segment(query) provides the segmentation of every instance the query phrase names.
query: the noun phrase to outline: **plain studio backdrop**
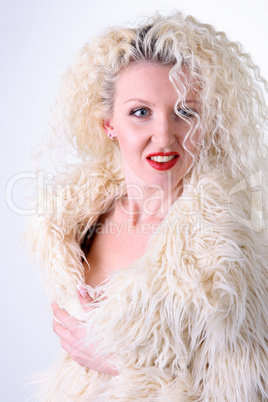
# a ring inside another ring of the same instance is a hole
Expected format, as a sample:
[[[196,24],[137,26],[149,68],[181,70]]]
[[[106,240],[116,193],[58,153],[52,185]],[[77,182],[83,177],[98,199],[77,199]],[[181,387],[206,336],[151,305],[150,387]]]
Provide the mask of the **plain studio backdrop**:
[[[176,8],[192,15],[204,22],[213,24],[217,30],[224,30],[232,40],[241,42],[245,51],[251,53],[255,62],[260,66],[262,74],[268,79],[267,41],[268,33],[267,21],[268,9],[267,0],[195,0],[166,2],[165,0],[136,0],[132,2],[125,0],[47,0],[43,1],[27,0],[0,0],[0,46],[1,70],[0,79],[1,113],[0,125],[1,135],[1,183],[2,187],[1,208],[1,242],[2,250],[1,279],[1,330],[0,353],[1,371],[0,402],[24,402],[28,400],[27,392],[24,388],[28,376],[51,365],[56,354],[60,348],[59,341],[52,331],[50,305],[40,278],[36,264],[31,261],[23,248],[19,246],[21,237],[29,211],[25,199],[28,195],[24,185],[35,175],[31,160],[31,151],[49,131],[49,109],[53,102],[61,76],[70,64],[77,51],[88,41],[105,30],[109,26],[118,26],[133,23],[140,17],[153,14],[156,10],[162,12],[170,11]]]

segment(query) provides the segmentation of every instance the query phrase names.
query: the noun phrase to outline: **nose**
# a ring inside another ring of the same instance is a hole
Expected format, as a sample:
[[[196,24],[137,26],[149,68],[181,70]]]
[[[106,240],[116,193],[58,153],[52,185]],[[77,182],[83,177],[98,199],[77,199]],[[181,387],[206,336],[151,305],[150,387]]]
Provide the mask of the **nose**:
[[[174,144],[175,140],[176,140],[174,128],[174,123],[171,118],[163,116],[162,116],[157,119],[156,118],[155,124],[153,128],[152,138],[152,142],[160,147],[164,149],[169,147]]]

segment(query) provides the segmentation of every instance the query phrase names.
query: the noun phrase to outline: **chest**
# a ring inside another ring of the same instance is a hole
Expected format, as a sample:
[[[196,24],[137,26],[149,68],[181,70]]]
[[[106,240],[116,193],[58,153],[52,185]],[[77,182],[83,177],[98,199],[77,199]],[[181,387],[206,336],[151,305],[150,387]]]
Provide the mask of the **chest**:
[[[139,227],[134,230],[127,228],[114,227],[109,230],[96,230],[87,251],[87,262],[83,263],[85,271],[85,283],[93,287],[100,285],[102,282],[110,277],[114,271],[121,269],[133,263],[143,256],[146,250],[146,247],[152,234],[152,230],[150,228],[146,231]]]

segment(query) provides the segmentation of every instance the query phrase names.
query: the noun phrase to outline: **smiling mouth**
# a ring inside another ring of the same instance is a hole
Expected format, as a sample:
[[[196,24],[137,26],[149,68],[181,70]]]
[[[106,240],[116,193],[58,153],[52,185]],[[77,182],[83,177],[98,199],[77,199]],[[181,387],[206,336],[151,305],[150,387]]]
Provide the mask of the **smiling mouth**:
[[[177,155],[172,155],[168,156],[154,156],[147,158],[150,159],[156,162],[161,163],[169,162],[171,160],[179,156]]]
[[[166,153],[151,154],[147,156],[147,160],[150,166],[157,170],[163,171],[168,170],[175,166],[178,160],[180,155],[175,152],[171,152],[169,153],[164,154]]]

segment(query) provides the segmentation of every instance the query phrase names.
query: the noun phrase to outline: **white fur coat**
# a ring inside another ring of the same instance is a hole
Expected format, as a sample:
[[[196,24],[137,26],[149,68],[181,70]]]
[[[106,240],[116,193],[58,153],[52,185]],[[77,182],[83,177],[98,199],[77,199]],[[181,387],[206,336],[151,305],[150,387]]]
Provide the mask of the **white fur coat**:
[[[244,195],[228,198],[228,191],[210,178],[204,177],[186,187],[180,199],[174,204],[161,224],[159,231],[153,235],[145,255],[132,265],[116,272],[101,290],[106,297],[99,301],[90,317],[86,317],[77,297],[77,285],[84,282],[81,245],[87,229],[94,224],[107,207],[105,194],[112,196],[115,188],[109,180],[100,182],[97,178],[88,183],[86,171],[77,172],[72,184],[56,194],[46,195],[46,211],[42,210],[32,223],[29,231],[31,243],[45,272],[54,299],[72,315],[80,319],[87,319],[89,339],[100,341],[103,350],[114,355],[113,363],[121,373],[114,378],[91,370],[87,373],[64,352],[51,370],[40,375],[35,400],[59,402],[78,401],[106,402],[117,401],[157,401],[252,402],[268,400],[267,370],[268,366],[267,323],[267,270],[268,252],[266,231],[245,225],[245,219],[238,219],[249,201]]]

